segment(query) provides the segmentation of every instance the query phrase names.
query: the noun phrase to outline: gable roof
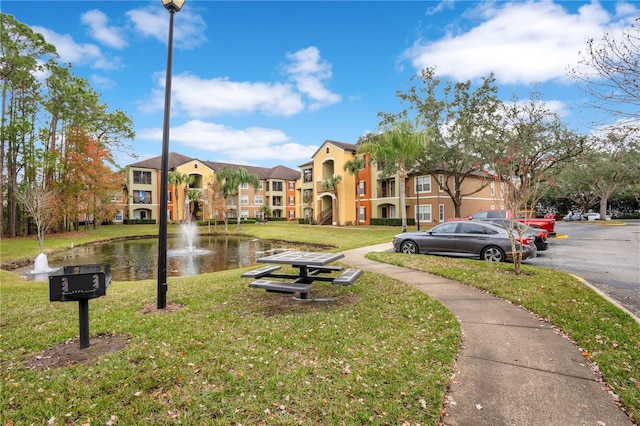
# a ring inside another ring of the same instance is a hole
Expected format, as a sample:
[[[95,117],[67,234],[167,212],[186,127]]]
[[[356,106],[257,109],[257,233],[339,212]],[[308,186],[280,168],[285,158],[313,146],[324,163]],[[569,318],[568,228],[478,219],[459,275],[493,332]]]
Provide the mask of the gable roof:
[[[357,145],[348,143],[330,140],[325,140],[319,148],[313,153],[312,158],[314,158],[322,149],[326,144],[331,144],[335,146],[344,151],[350,151],[355,153],[357,148]]]
[[[256,175],[260,180],[273,179],[287,180],[288,181],[300,179],[300,171],[280,165],[270,168],[209,161],[203,161],[180,154],[171,152],[169,155],[168,161],[170,170],[193,161],[199,161],[204,165],[210,168],[216,173],[221,169],[226,167],[234,170],[240,167],[244,167],[249,172]],[[159,156],[128,165],[129,167],[153,169],[160,170],[161,166],[162,157]]]
[[[173,153],[169,153],[168,161],[169,165],[169,169],[173,169],[196,159],[180,154],[171,152]],[[135,163],[129,165],[129,167],[146,168],[160,170],[161,168],[162,157],[158,156],[145,160]]]

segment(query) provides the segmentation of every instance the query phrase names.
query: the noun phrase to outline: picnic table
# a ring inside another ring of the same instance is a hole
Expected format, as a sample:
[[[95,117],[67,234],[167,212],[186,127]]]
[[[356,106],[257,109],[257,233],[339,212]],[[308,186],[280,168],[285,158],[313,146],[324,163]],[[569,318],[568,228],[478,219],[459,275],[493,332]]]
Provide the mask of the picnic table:
[[[329,265],[345,256],[340,253],[309,252],[301,251],[286,251],[258,259],[257,263],[264,263],[269,265],[241,274],[245,278],[256,278],[248,287],[265,289],[266,291],[287,294],[299,293],[301,299],[307,299],[307,293],[312,289],[312,283],[316,281],[327,282],[337,285],[351,285],[363,272],[358,269],[344,269],[339,266]],[[298,269],[298,273],[280,273],[281,265],[289,265]],[[341,272],[338,276],[326,275],[334,272]]]

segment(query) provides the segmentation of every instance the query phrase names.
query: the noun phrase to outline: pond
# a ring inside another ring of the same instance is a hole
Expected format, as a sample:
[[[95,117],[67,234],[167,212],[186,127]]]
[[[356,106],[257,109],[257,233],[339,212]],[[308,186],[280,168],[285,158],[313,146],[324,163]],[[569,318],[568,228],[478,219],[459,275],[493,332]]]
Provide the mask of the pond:
[[[187,276],[238,268],[254,265],[260,257],[288,249],[301,250],[324,250],[320,248],[233,236],[199,236],[196,242],[186,243],[184,238],[168,238],[167,273],[168,277]],[[27,276],[30,280],[48,281],[48,273],[65,266],[104,263],[110,264],[113,281],[127,281],[151,279],[157,279],[158,257],[158,238],[150,239],[134,239],[76,247],[67,251],[50,255],[46,259],[47,266],[22,268],[13,272]]]

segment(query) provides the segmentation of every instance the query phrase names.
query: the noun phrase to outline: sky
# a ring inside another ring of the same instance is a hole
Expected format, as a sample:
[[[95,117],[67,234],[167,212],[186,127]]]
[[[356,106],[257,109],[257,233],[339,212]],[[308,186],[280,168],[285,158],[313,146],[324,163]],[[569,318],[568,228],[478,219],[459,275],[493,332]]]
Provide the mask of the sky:
[[[479,82],[494,72],[501,100],[526,99],[534,83],[551,109],[559,113],[571,128],[586,132],[592,113],[584,107],[588,100],[568,76],[568,69],[577,65],[588,38],[600,39],[604,33],[617,34],[640,16],[638,1],[238,1],[186,0],[181,12],[175,13],[169,150],[201,160],[270,167],[282,165],[296,169],[308,161],[326,139],[355,144],[360,136],[379,130],[379,112],[396,113],[405,108],[396,94],[416,84],[410,79],[425,67],[433,67],[442,80]],[[43,35],[57,49],[61,62],[71,64],[76,75],[87,79],[110,110],[121,109],[133,120],[136,137],[130,144],[137,158],[116,153],[121,166],[161,155],[169,14],[160,1],[3,0],[0,9]]]

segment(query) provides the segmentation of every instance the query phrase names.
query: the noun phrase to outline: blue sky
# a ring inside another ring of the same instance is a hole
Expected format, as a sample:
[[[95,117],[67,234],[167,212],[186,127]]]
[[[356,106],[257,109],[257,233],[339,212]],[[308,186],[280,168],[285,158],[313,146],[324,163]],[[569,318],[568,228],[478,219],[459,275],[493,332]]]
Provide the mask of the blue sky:
[[[588,37],[599,39],[604,32],[617,33],[640,15],[637,1],[315,1],[231,1],[187,0],[182,10],[175,15],[170,151],[205,160],[271,167],[280,164],[294,168],[310,160],[311,155],[327,139],[353,143],[364,133],[377,131],[379,112],[399,112],[403,107],[395,93],[410,88],[410,78],[422,68],[433,66],[441,79],[476,81],[494,71],[502,99],[509,100],[514,92],[525,99],[533,83],[539,83],[544,99],[575,129],[586,129],[591,112],[583,110],[584,96],[567,77],[568,67],[576,65]],[[133,119],[136,133],[132,146],[140,160],[161,155],[165,74],[169,16],[160,1],[56,1],[2,0],[2,12],[12,14],[56,46],[62,62],[71,63],[75,74],[88,80],[111,110],[122,109]],[[118,154],[122,165],[138,161]]]

